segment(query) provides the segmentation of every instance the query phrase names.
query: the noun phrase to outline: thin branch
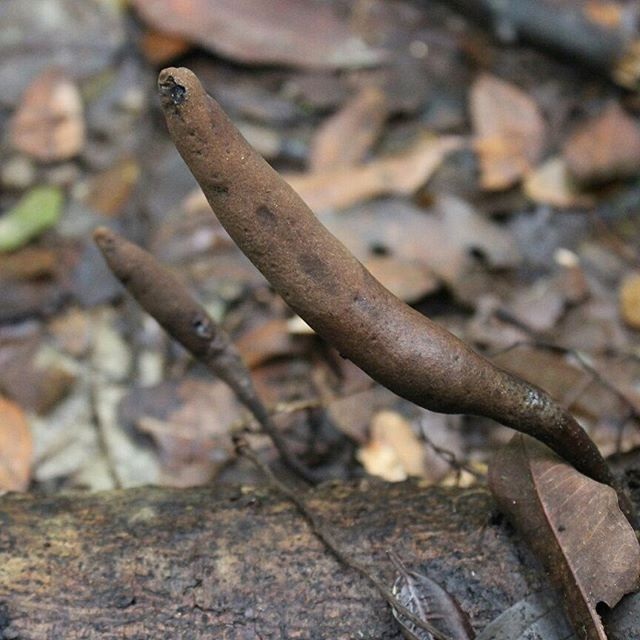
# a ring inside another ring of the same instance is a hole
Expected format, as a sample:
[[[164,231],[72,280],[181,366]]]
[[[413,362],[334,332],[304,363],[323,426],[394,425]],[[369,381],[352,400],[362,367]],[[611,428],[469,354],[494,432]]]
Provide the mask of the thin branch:
[[[286,466],[310,483],[316,482],[316,475],[296,458],[279,432],[253,384],[250,374],[239,353],[226,333],[215,322],[206,311],[190,294],[183,285],[148,252],[108,229],[103,227],[95,231],[94,238],[111,270],[143,308],[176,340],[232,389],[241,403],[248,409],[271,439]]]

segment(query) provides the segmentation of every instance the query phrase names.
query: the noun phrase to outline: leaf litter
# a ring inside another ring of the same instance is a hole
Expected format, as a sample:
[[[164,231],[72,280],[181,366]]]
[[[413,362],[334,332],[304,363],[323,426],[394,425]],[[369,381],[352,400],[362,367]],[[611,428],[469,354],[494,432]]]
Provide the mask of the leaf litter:
[[[640,547],[634,531],[620,510],[614,490],[584,476],[560,459],[543,445],[526,436],[519,434],[513,437],[509,445],[498,452],[490,468],[489,481],[490,487],[501,509],[511,520],[544,565],[551,581],[561,592],[564,606],[576,632],[588,640],[608,640],[596,607],[601,603],[613,608],[624,595],[637,589],[640,584]]]

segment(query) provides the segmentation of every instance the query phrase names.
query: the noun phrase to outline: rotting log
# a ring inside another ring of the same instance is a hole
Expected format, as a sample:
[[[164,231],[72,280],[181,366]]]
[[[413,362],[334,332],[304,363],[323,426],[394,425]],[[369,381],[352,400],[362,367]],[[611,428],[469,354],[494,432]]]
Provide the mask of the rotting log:
[[[280,638],[331,639],[369,638],[378,640],[402,638],[386,604],[366,579],[338,563],[320,543],[295,508],[274,489],[249,487],[203,488],[184,490],[149,487],[94,494],[43,496],[8,494],[0,499],[0,637],[25,640],[93,638],[218,638],[234,640]],[[497,514],[493,500],[483,487],[467,489],[426,488],[416,481],[394,484],[365,480],[348,484],[327,483],[309,493],[309,503],[344,548],[390,584],[395,575],[385,552],[392,547],[409,567],[423,571],[455,595],[478,630],[515,601],[547,585],[542,572],[518,536]]]

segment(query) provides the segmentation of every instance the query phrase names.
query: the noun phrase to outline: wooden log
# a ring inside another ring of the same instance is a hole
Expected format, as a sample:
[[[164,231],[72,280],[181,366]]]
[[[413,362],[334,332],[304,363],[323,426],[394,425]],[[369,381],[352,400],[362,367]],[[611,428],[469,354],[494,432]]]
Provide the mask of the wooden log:
[[[383,640],[402,638],[386,603],[364,578],[340,564],[329,554],[291,503],[266,486],[188,489],[146,488],[91,494],[44,496],[9,494],[0,499],[0,637],[17,639],[218,638],[233,640],[280,638],[331,639],[373,638]],[[514,602],[546,585],[544,575],[516,533],[503,521],[486,489],[423,488],[418,481],[395,484],[366,480],[348,484],[330,483],[313,490],[307,501],[344,548],[391,585],[395,574],[385,552],[392,547],[410,568],[421,570],[450,591],[470,615],[475,629],[480,629]]]
[[[252,638],[399,638],[398,628],[383,600],[365,579],[339,564],[323,547],[294,507],[272,489],[238,488],[181,490],[149,488],[85,495],[38,496],[10,494],[0,499],[0,637],[25,639],[60,638],[220,638],[237,640]],[[516,600],[544,583],[544,577],[519,539],[494,512],[494,503],[485,489],[458,490],[420,487],[420,483],[385,484],[369,480],[353,484],[328,484],[312,492],[309,502],[343,546],[391,584],[395,573],[385,554],[392,547],[411,568],[421,568],[456,595],[478,629]]]

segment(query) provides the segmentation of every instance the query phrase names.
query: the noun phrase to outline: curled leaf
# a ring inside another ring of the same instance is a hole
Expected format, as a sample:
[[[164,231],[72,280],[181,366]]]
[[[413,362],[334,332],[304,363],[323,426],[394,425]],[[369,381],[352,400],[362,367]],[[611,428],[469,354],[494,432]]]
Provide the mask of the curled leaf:
[[[500,507],[510,518],[544,564],[551,580],[562,593],[564,606],[576,632],[582,640],[606,640],[606,635],[596,608],[602,601],[612,608],[627,593],[637,588],[640,572],[640,548],[634,531],[620,510],[615,491],[581,474],[543,445],[526,436],[517,435],[496,457],[490,471],[490,487]]]
[[[403,605],[423,621],[434,627],[434,634],[419,628],[409,620],[393,609],[393,613],[401,627],[402,633],[407,640],[440,640],[444,638],[451,640],[473,640],[475,636],[467,615],[460,607],[455,598],[436,582],[425,575],[408,569],[393,552],[391,558],[398,570],[399,574],[393,586],[392,592]]]

